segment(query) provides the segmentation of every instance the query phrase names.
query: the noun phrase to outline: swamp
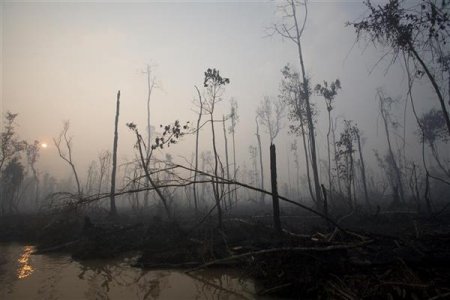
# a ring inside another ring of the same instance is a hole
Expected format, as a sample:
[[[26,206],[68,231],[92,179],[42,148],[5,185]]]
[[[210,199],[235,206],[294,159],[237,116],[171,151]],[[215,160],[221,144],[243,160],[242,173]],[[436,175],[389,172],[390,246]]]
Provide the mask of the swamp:
[[[0,299],[434,299],[450,299],[450,46],[450,2],[438,0],[393,0],[337,1],[291,0],[234,2],[201,1],[81,2],[0,2],[2,54],[0,152]]]

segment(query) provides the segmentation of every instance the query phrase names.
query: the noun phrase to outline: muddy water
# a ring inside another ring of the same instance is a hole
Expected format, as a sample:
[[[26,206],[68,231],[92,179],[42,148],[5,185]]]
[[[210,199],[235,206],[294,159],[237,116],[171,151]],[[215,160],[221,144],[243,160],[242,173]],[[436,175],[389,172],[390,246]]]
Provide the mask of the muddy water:
[[[208,270],[196,273],[192,276],[185,274],[181,271],[167,270],[156,270],[148,271],[129,266],[133,258],[117,260],[104,260],[88,262],[76,262],[66,255],[36,255],[32,254],[34,247],[15,244],[0,244],[0,299],[255,299],[255,284],[250,280],[243,279],[237,272],[226,270]]]

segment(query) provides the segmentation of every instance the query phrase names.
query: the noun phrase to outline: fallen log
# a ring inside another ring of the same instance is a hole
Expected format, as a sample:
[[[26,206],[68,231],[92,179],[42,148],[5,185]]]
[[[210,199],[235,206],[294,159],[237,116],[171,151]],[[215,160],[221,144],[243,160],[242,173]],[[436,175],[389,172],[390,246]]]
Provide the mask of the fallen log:
[[[373,240],[369,240],[362,242],[353,244],[345,245],[332,245],[324,247],[285,247],[266,249],[257,251],[253,251],[238,255],[235,255],[212,261],[206,263],[202,265],[184,272],[188,273],[193,272],[207,267],[238,259],[265,254],[287,251],[302,252],[325,252],[329,251],[350,249],[365,246],[373,242]]]

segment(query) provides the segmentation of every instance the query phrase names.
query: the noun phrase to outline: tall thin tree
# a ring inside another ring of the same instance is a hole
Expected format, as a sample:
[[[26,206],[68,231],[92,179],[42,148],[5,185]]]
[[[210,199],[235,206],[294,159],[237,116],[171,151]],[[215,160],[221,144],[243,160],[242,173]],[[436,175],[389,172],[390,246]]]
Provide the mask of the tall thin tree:
[[[238,110],[238,106],[237,102],[233,97],[231,100],[231,110],[230,114],[231,122],[231,126],[229,127],[229,131],[232,135],[233,160],[233,180],[237,180],[237,173],[236,154],[236,148],[235,137],[236,127],[239,120],[239,118],[237,110]],[[233,191],[234,196],[235,206],[237,202],[237,189],[234,189],[234,193]]]
[[[116,109],[115,120],[114,138],[113,142],[112,163],[111,183],[110,198],[110,214],[113,218],[117,216],[117,212],[115,200],[116,179],[117,159],[118,137],[118,124],[119,120],[120,102],[120,89],[117,93]]]
[[[385,131],[388,148],[389,157],[389,162],[394,172],[396,181],[394,184],[393,188],[398,190],[400,194],[400,199],[403,204],[405,200],[404,187],[403,189],[402,176],[401,171],[394,153],[391,140],[390,131],[390,124],[394,124],[393,123],[390,112],[392,108],[392,104],[396,101],[390,97],[385,97],[381,89],[378,89],[377,93],[379,100],[379,105],[380,113],[382,118]]]
[[[313,173],[314,183],[314,188],[316,204],[318,207],[322,206],[322,193],[319,179],[319,175],[315,136],[315,131],[313,119],[313,111],[311,105],[310,98],[311,94],[309,80],[306,71],[302,49],[302,37],[305,27],[308,15],[308,7],[307,0],[302,1],[290,0],[285,0],[284,5],[279,6],[283,14],[283,19],[285,23],[273,25],[274,32],[285,38],[293,42],[296,46],[302,76],[302,80],[300,84],[301,88],[302,96],[305,102],[306,114],[310,145],[311,165]],[[301,24],[297,15],[297,8],[301,6],[304,8],[304,18]],[[286,23],[290,21],[290,25]]]
[[[331,83],[328,88],[328,82],[324,81],[323,85],[319,84],[316,85],[315,90],[317,93],[324,97],[328,114],[328,120],[327,143],[328,165],[328,173],[329,193],[329,197],[331,201],[333,197],[332,190],[331,162],[330,139],[331,129],[332,123],[331,116],[331,112],[333,108],[333,101],[337,94],[337,90],[341,88],[340,80],[336,79],[335,81]]]

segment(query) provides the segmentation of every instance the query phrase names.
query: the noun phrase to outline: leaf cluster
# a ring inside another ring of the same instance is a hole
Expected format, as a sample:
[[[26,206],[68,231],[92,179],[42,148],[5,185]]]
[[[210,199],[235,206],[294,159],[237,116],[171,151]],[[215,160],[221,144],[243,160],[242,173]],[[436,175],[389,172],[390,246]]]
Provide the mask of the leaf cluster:
[[[205,77],[204,80],[204,87],[217,86],[222,86],[230,83],[230,79],[229,78],[225,78],[221,76],[219,70],[215,69],[208,68],[206,72],[204,72]]]
[[[161,136],[155,138],[155,142],[156,143],[151,146],[153,150],[158,148],[163,149],[164,145],[168,146],[169,148],[171,144],[176,144],[181,137],[186,133],[185,131],[189,128],[188,123],[189,125],[189,120],[183,127],[177,119],[174,123],[175,124],[164,125],[166,126],[160,125],[160,128],[164,128],[164,130]]]
[[[314,91],[318,94],[324,97],[326,101],[328,111],[331,111],[333,107],[332,106],[331,104],[335,97],[336,97],[337,93],[338,90],[341,89],[341,84],[339,79],[336,79],[333,83],[332,81],[328,87],[328,82],[326,81],[323,82],[323,85],[319,84],[316,85]]]
[[[163,128],[163,133],[155,138],[155,143],[150,146],[152,150],[158,149],[163,149],[165,146],[170,147],[171,144],[176,144],[182,136],[184,136],[189,128],[189,120],[185,125],[181,125],[180,121],[176,120],[173,124],[164,125],[160,124],[160,128]],[[129,129],[135,132],[138,137],[138,143],[141,142],[145,144],[139,132],[136,124],[131,122],[126,124]]]
[[[450,22],[449,6],[447,2],[443,1],[429,0],[422,0],[420,4],[406,7],[406,3],[412,3],[412,1],[396,0],[390,0],[384,5],[374,5],[371,0],[367,0],[365,3],[371,13],[361,21],[347,24],[353,26],[359,39],[363,35],[367,35],[372,41],[392,47],[396,51],[410,51],[415,47],[419,47],[431,46],[436,43],[441,43],[445,45],[449,36]]]
[[[433,108],[422,116],[419,121],[422,129],[421,136],[421,142],[428,142],[430,145],[435,143],[437,141],[448,142],[450,138],[446,125],[446,122],[442,111]]]
[[[307,78],[306,84],[302,84],[300,80],[299,74],[292,69],[288,63],[281,71],[282,76],[279,93],[279,98],[288,108],[288,118],[290,121],[299,122],[299,124],[289,126],[292,133],[303,134],[307,127],[306,125],[307,119],[306,100],[312,93],[309,81]],[[313,120],[315,123],[317,112],[314,103],[310,103],[310,106]]]

